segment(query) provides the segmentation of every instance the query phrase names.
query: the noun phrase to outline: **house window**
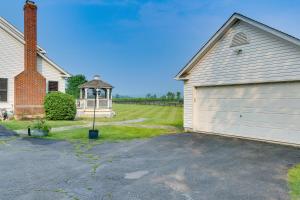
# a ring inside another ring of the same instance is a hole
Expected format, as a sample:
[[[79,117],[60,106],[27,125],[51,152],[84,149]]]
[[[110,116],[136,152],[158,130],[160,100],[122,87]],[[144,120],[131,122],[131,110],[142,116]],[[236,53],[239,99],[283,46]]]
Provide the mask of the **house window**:
[[[7,102],[8,86],[8,79],[6,78],[0,78],[0,102]]]
[[[51,92],[58,91],[58,81],[49,81],[48,84],[48,92]]]

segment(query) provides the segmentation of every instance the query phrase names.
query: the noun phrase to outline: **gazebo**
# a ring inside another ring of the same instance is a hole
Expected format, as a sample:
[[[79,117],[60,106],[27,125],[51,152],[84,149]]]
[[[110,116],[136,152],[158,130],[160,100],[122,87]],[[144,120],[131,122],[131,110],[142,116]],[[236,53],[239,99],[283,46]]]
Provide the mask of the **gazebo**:
[[[95,101],[96,103],[96,117],[111,117],[115,114],[112,109],[112,92],[113,86],[105,82],[100,79],[100,76],[96,75],[95,74],[94,79],[79,86],[80,92],[80,99],[77,100],[77,116],[80,117],[92,117],[94,113]],[[96,97],[96,102],[95,100]]]

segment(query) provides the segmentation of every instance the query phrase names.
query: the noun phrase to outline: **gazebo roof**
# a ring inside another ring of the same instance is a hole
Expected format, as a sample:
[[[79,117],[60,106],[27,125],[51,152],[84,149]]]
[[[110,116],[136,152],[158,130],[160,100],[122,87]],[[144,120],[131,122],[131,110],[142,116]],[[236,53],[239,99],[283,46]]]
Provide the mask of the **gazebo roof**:
[[[105,82],[99,79],[101,78],[99,76],[96,76],[95,75],[94,80],[87,82],[79,86],[79,88],[96,88],[94,89],[100,88],[98,89],[103,88],[113,88],[113,86],[108,83]]]

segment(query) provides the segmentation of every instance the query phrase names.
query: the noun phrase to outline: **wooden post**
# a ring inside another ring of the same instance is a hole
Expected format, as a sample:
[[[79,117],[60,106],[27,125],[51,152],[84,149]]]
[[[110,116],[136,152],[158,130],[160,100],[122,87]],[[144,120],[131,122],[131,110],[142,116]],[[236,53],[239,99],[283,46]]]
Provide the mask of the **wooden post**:
[[[87,98],[88,94],[87,96],[88,90],[88,88],[85,88],[85,96],[84,100],[85,98],[84,103],[85,101],[84,105],[84,109],[88,108],[87,107]]]
[[[99,109],[99,97],[97,89],[95,89],[96,91],[96,108]]]
[[[110,108],[110,89],[107,89],[107,96],[106,94],[107,98],[106,96],[107,100],[107,108]]]

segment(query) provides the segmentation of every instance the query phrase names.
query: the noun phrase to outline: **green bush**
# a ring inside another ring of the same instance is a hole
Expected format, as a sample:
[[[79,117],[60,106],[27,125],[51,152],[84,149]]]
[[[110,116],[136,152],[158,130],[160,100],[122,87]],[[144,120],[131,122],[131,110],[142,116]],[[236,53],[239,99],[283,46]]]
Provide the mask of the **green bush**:
[[[52,92],[48,94],[47,95],[45,99],[44,106],[46,115],[46,119],[51,120],[74,120],[76,115],[76,106],[74,97],[68,94],[63,93],[59,92]]]
[[[51,126],[47,124],[45,120],[43,119],[40,119],[33,121],[33,123],[27,127],[31,129],[36,129],[41,131],[45,131],[45,132],[49,133],[51,129]]]

